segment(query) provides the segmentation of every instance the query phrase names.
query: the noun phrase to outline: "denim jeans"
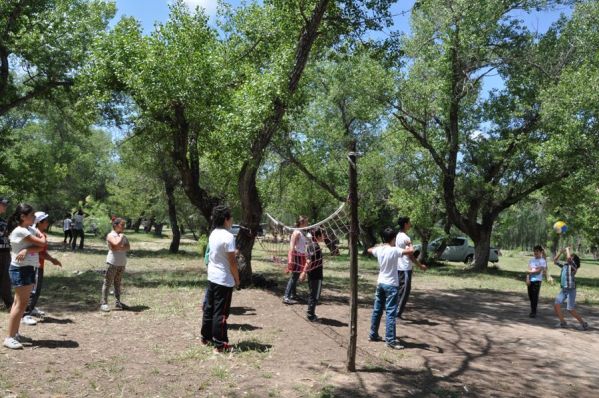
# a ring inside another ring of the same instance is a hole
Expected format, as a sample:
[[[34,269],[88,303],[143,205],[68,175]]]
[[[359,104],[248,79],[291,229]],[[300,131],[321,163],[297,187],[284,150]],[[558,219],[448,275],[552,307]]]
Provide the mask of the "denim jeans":
[[[386,315],[386,324],[385,341],[388,343],[394,343],[396,336],[396,322],[398,299],[398,286],[387,285],[385,284],[378,284],[375,295],[374,307],[371,319],[371,328],[369,336],[371,338],[375,338],[379,336],[378,331],[381,318],[384,310]]]

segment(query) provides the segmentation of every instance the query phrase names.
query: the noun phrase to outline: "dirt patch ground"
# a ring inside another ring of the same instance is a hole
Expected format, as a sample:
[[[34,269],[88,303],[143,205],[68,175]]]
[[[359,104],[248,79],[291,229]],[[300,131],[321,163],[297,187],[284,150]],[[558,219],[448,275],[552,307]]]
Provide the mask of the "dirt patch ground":
[[[138,256],[131,259],[125,279],[127,301],[134,311],[113,311],[107,314],[98,312],[98,299],[102,276],[98,271],[104,255],[101,247],[83,254],[83,263],[61,272],[51,271],[40,304],[49,314],[36,327],[22,326],[20,331],[35,341],[20,352],[0,348],[0,396],[39,397],[192,397],[215,396],[255,397],[338,396],[342,397],[401,396],[429,397],[504,396],[592,397],[599,382],[599,344],[597,329],[582,332],[576,328],[556,329],[550,301],[542,301],[539,318],[527,318],[527,300],[524,296],[484,290],[453,291],[419,287],[416,279],[405,319],[398,324],[398,334],[407,348],[399,352],[386,349],[384,344],[367,342],[372,302],[371,296],[360,296],[357,373],[346,372],[349,310],[346,293],[328,288],[325,280],[322,304],[316,310],[322,322],[312,324],[305,319],[305,304],[284,306],[278,292],[250,288],[234,293],[232,314],[229,320],[230,341],[238,346],[238,352],[228,355],[216,354],[199,342],[200,303],[206,277],[184,257],[162,258]],[[592,325],[597,323],[599,313],[595,307],[581,307],[580,311]],[[6,331],[7,313],[1,313],[0,327]]]

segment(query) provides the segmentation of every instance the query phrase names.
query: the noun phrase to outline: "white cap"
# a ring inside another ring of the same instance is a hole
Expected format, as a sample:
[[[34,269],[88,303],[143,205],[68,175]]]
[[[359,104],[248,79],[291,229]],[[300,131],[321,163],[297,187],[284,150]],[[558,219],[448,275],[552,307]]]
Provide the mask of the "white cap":
[[[48,214],[42,211],[38,211],[36,212],[35,213],[35,222],[33,223],[37,224],[47,218],[48,218]]]

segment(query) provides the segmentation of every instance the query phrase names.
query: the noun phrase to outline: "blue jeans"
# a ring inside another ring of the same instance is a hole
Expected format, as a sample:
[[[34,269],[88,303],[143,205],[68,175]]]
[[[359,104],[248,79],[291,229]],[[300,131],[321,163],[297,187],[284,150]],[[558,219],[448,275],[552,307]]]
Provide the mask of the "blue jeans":
[[[398,286],[395,286],[383,284],[378,284],[375,295],[374,307],[371,319],[371,328],[369,336],[371,338],[375,338],[379,337],[378,332],[380,322],[384,309],[386,316],[386,326],[385,341],[392,344],[395,340],[396,334],[396,320],[398,305]]]

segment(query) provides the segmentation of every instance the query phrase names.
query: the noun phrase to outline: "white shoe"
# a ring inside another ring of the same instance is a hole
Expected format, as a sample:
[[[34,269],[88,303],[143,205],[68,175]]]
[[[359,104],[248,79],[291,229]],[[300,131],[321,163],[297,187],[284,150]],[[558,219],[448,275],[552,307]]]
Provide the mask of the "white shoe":
[[[110,310],[109,306],[107,305],[109,304],[103,304],[100,306],[100,310],[104,312],[109,312]]]
[[[8,337],[6,338],[5,339],[3,345],[8,348],[11,349],[23,349],[23,346],[19,341],[12,337]]]
[[[37,309],[39,308],[35,308],[31,311],[31,315],[37,317],[41,317],[45,316],[45,312],[41,310]]]
[[[25,315],[21,320],[21,323],[31,326],[38,324],[36,323],[38,322],[29,315]]]
[[[29,337],[23,336],[18,333],[17,333],[14,338],[16,340],[20,343],[32,343],[33,341],[33,339]]]

